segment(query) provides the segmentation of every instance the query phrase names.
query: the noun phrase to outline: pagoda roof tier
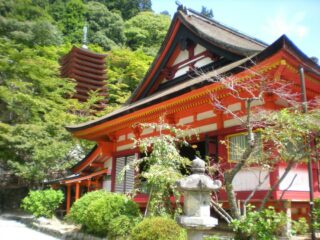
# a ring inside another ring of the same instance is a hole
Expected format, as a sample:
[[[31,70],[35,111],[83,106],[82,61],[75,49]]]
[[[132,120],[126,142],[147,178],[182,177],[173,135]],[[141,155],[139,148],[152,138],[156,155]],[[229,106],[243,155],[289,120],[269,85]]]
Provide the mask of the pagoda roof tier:
[[[64,77],[70,76],[70,74],[74,74],[74,76],[78,76],[87,78],[92,80],[103,81],[107,78],[106,77],[104,73],[100,74],[102,73],[98,74],[99,73],[93,74],[88,72],[84,69],[81,69],[71,68],[66,72],[62,72],[62,76],[66,76]]]
[[[80,86],[90,89],[95,89],[95,90],[97,89],[104,88],[106,84],[103,82],[91,80],[89,79],[76,76],[77,77],[74,77],[77,81],[77,84]],[[73,76],[71,76],[72,77],[73,79]]]
[[[62,65],[61,64],[60,71],[61,71],[67,68],[69,68],[69,65],[72,66],[75,64],[80,65],[78,66],[83,66],[88,67],[94,70],[95,70],[95,69],[100,71],[105,69],[105,68],[104,64],[101,64],[91,63],[87,61],[76,58],[73,61],[68,64]]]
[[[92,79],[87,78],[77,75],[73,73],[69,76],[67,77],[74,78],[77,82],[81,82],[93,85],[100,86],[104,86],[106,85],[104,81],[100,81]]]
[[[94,68],[93,66],[89,66],[89,67],[84,64],[80,64],[75,61],[73,61],[73,62],[60,68],[60,70],[62,74],[63,75],[67,74],[72,68],[76,69],[90,73],[94,74],[101,75],[105,74],[106,72],[104,68],[104,67],[100,69]],[[84,61],[83,63],[85,63]]]
[[[89,49],[80,48],[73,46],[73,47],[70,52],[61,58],[60,61],[62,64],[67,61],[74,58],[76,56],[87,61],[95,63],[99,63],[104,62],[104,60],[106,56],[106,54],[101,54],[87,50]]]

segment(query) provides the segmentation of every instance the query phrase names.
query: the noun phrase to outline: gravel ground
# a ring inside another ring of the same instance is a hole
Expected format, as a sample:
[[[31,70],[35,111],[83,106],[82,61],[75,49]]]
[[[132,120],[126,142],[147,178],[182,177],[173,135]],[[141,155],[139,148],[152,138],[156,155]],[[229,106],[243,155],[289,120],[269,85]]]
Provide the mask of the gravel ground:
[[[39,232],[35,230],[31,229],[27,227],[23,224],[13,220],[8,220],[0,216],[0,239],[3,240],[59,240],[59,239]]]

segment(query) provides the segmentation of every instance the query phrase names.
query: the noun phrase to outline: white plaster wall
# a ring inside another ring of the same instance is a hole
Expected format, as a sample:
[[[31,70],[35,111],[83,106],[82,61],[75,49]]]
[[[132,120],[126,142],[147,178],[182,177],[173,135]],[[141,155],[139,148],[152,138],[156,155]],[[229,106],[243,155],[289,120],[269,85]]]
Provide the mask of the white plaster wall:
[[[260,168],[251,168],[247,169],[244,169],[237,173],[232,183],[235,191],[247,191],[254,190],[259,184],[259,183],[263,181],[268,174],[268,171],[259,169]],[[264,182],[259,188],[259,190],[266,190],[270,188],[270,180],[269,175],[266,180]]]
[[[183,61],[188,59],[189,55],[187,50],[183,50],[185,51],[181,51],[173,64],[174,65],[175,65]]]
[[[111,192],[111,176],[107,176],[107,179],[103,181],[103,189],[104,189],[109,192]]]
[[[104,178],[103,185],[103,189],[108,190],[106,191],[111,191],[111,176],[107,176]],[[106,162],[104,164],[104,168],[108,168],[108,169],[111,174],[112,170],[112,158],[108,158]]]
[[[185,66],[185,67],[179,69],[176,73],[174,77],[175,78],[176,78],[185,74],[189,71],[189,66]]]
[[[228,105],[227,109],[228,107],[228,111],[229,110],[233,112],[240,111],[241,109],[241,103],[237,102],[239,103],[236,103]],[[225,112],[226,115],[228,112]]]
[[[224,123],[224,128],[226,128],[234,126],[240,125],[242,124],[240,120],[238,119],[228,119],[230,120],[225,120]]]
[[[185,125],[193,122],[194,120],[194,116],[187,116],[189,117],[180,118],[178,124],[179,125]]]
[[[309,191],[308,174],[307,170],[305,169],[292,169],[280,184],[279,187],[280,190],[303,191]],[[279,178],[282,176],[285,170],[286,169],[282,168],[279,171]],[[288,188],[291,183],[293,179],[296,174],[298,174],[297,175],[291,186]]]
[[[127,139],[130,140],[134,138],[134,134],[133,133],[129,133],[128,135],[127,133]]]
[[[205,58],[204,58],[198,61],[194,64],[194,67],[199,68],[213,62],[211,58],[207,57]]]
[[[196,129],[197,133],[201,134],[200,133],[208,132],[212,131],[217,130],[217,124],[215,123],[213,124],[212,124],[201,126],[197,128]]]
[[[205,49],[202,45],[198,44],[197,44],[194,50],[194,55],[196,55],[205,51],[206,51],[206,47]]]
[[[197,118],[195,119],[199,120],[197,121],[207,119],[215,116],[215,114],[211,109],[210,111],[202,112],[197,114]]]
[[[133,143],[129,143],[131,144],[122,145],[117,147],[117,151],[121,151],[131,149],[133,148]]]
[[[140,134],[142,135],[146,135],[151,133],[155,130],[154,129],[150,127],[151,128],[147,128],[143,129],[142,133]]]
[[[124,135],[120,135],[117,140],[117,142],[119,142],[124,141],[126,136],[125,137],[125,133]]]

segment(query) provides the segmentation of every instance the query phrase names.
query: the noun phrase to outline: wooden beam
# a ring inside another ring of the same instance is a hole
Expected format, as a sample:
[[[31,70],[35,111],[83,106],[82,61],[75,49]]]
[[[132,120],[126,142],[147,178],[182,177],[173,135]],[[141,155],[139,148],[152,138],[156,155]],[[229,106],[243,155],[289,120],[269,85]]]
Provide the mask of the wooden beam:
[[[81,177],[73,179],[67,180],[66,180],[62,183],[67,184],[78,182],[82,182],[81,181],[90,179],[96,176],[102,175],[103,174],[107,174],[109,173],[108,169],[105,169],[98,171],[86,176]]]
[[[104,167],[104,163],[99,163],[101,162],[97,163],[94,162],[92,163],[88,166],[93,167],[100,167],[100,168]]]

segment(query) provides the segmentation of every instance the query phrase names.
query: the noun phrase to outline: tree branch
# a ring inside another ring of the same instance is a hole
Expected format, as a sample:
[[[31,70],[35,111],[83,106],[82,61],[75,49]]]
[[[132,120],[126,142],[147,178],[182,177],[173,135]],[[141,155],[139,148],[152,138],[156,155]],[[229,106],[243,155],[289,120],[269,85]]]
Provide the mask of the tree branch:
[[[255,188],[246,199],[247,200],[245,200],[243,205],[246,206],[248,202],[249,202],[256,192],[268,178],[269,176],[269,174],[267,174],[264,178]]]
[[[258,210],[259,211],[261,211],[265,206],[267,202],[271,196],[272,192],[274,191],[287,175],[295,163],[292,159],[287,165],[287,166],[284,173],[268,191],[261,204]]]
[[[229,224],[233,219],[222,207],[213,200],[211,200],[211,205],[216,212]]]

